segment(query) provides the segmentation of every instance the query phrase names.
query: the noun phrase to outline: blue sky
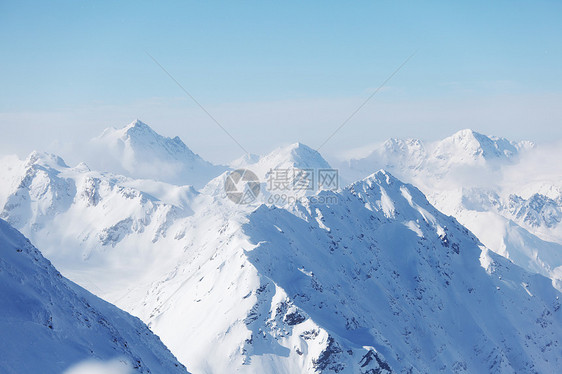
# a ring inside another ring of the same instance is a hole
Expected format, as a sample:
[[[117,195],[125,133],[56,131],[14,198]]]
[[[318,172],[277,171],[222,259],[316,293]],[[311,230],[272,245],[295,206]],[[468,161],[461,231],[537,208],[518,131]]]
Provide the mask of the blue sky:
[[[441,138],[467,126],[492,135],[540,141],[562,138],[562,42],[562,1],[515,1],[427,2],[371,1],[347,3],[331,1],[289,2],[250,1],[240,2],[109,2],[59,1],[50,2],[2,1],[0,5],[0,77],[0,127],[5,135],[0,141],[0,151],[24,154],[35,148],[70,153],[72,144],[98,134],[105,126],[122,126],[138,117],[167,136],[179,135],[192,149],[212,160],[225,162],[240,155],[240,150],[181,91],[147,55],[148,51],[228,129],[251,152],[262,153],[287,142],[301,141],[315,148],[415,50],[417,54],[360,113],[322,149],[329,154],[395,137]]]

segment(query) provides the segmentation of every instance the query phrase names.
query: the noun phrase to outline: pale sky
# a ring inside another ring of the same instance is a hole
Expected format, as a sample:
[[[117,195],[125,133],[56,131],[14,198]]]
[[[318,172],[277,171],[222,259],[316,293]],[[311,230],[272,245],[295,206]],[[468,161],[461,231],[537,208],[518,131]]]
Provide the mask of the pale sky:
[[[561,37],[562,1],[512,1],[432,2],[368,1],[349,3],[322,1],[167,2],[1,1],[0,6],[0,131],[0,154],[16,153],[23,157],[33,149],[56,152],[72,163],[78,162],[79,145],[109,126],[120,127],[138,118],[165,136],[180,136],[189,147],[211,161],[223,163],[240,156],[243,152],[145,53],[150,53],[251,153],[265,153],[279,145],[300,141],[316,149],[413,52],[418,51],[375,97],[320,150],[325,156],[395,137],[442,138],[464,128],[518,140],[528,139],[540,142],[562,139],[562,48]]]

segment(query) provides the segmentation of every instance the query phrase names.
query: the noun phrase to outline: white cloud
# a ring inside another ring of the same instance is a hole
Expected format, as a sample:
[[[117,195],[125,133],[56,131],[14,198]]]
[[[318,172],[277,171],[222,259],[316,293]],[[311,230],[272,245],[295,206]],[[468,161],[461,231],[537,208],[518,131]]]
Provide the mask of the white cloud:
[[[463,128],[471,128],[486,134],[504,136],[515,140],[524,139],[539,141],[550,139],[562,139],[562,94],[538,95],[508,95],[463,98],[391,99],[383,95],[374,98],[322,148],[322,153],[327,156],[358,147],[383,141],[390,137],[415,137],[431,141],[449,135]],[[71,110],[34,113],[0,113],[0,154],[16,153],[22,157],[34,149],[60,153],[71,165],[81,161],[78,156],[84,142],[97,135],[107,126],[121,127],[138,118],[149,124],[158,132],[168,136],[179,136],[195,152],[214,162],[225,163],[239,157],[244,152],[197,107],[185,97],[167,99],[157,98],[118,105],[94,105]],[[202,103],[224,127],[251,153],[264,153],[279,145],[300,141],[314,148],[320,145],[357,107],[366,97],[348,97],[344,98],[309,98],[268,102],[236,102],[217,105]]]
[[[129,374],[133,372],[128,362],[119,359],[115,359],[110,361],[104,362],[105,361],[90,360],[84,361],[73,366],[69,369],[64,372],[64,374]]]

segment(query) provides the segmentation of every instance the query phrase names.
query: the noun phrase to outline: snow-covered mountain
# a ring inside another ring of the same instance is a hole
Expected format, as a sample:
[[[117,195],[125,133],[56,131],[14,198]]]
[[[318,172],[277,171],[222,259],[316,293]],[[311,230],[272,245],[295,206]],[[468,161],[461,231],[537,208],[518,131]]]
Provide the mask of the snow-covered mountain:
[[[304,169],[317,169],[330,168],[330,166],[320,153],[302,143],[298,142],[289,145],[277,148],[268,154],[260,157],[246,157],[234,162],[241,167],[250,168],[259,176],[264,179],[271,169],[289,169],[293,168]]]
[[[185,369],[155,335],[138,319],[101,300],[63,277],[26,238],[4,221],[0,219],[0,350],[2,354],[0,361],[0,373],[60,373],[78,364],[91,361],[112,362],[123,372],[148,373],[187,373]]]
[[[225,203],[227,209],[232,209],[233,205],[223,199],[226,173],[216,178],[205,187],[202,195],[189,186],[178,186],[150,180],[138,180],[118,175],[93,171],[83,163],[71,168],[57,155],[34,152],[24,160],[11,157],[1,158],[0,164],[0,216],[26,235],[32,242],[41,247],[43,252],[66,276],[102,297],[124,307],[123,298],[137,298],[137,292],[143,292],[153,280],[173,267],[176,257],[182,253],[185,245],[186,227],[190,227],[203,216],[211,214],[208,210],[210,202],[214,202],[216,208]],[[257,173],[263,186],[259,200],[254,203],[267,202],[267,175],[272,169],[296,170],[310,168],[315,169],[330,168],[322,156],[303,144],[295,144],[274,151],[255,162],[243,165]],[[301,191],[309,194],[315,191]],[[100,271],[106,276],[100,277]],[[298,190],[289,192],[302,193]]]
[[[435,160],[440,160],[445,166],[460,165],[465,165],[491,163],[498,161],[514,161],[518,155],[520,150],[534,147],[531,142],[513,142],[503,138],[493,137],[489,137],[469,129],[465,129],[460,131],[445,139],[435,144],[431,157]]]
[[[336,190],[343,184],[336,169],[333,169],[320,153],[304,144],[298,142],[285,146],[279,147],[264,156],[254,155],[246,155],[230,163],[231,169],[252,171],[260,185],[259,194],[253,203],[264,203],[282,206],[306,196],[312,195],[322,189]],[[224,194],[224,184],[229,175],[224,175],[208,184],[202,192],[214,195]],[[326,179],[327,173],[333,173]]]
[[[359,158],[353,158],[347,161],[346,171],[354,179],[363,177],[382,167],[398,175],[408,177],[422,173],[438,178],[448,174],[473,168],[488,168],[495,169],[503,163],[511,163],[517,161],[520,152],[532,149],[535,145],[530,141],[513,142],[504,138],[490,137],[466,128],[438,142],[425,143],[418,139],[389,139],[380,146],[376,147],[366,156]]]
[[[440,141],[426,144],[416,139],[391,139],[365,157],[350,160],[342,165],[342,172],[358,179],[382,166],[419,187],[436,207],[447,214],[452,215],[471,230],[489,248],[531,271],[535,271],[552,278],[558,287],[562,287],[562,225],[558,225],[562,218],[562,195],[557,194],[562,184],[552,184],[551,178],[530,180],[525,170],[518,171],[520,160],[532,159],[538,147],[529,141],[513,142],[504,138],[490,137],[471,130],[463,130]],[[542,165],[535,165],[540,169]]]
[[[276,170],[282,171],[286,170],[289,171],[288,178],[291,185],[295,176],[292,173],[293,170],[308,170],[317,171],[323,169],[331,169],[330,164],[325,160],[321,154],[304,144],[298,142],[286,146],[280,147],[263,156],[258,156],[254,155],[246,156],[234,161],[231,166],[236,165],[236,168],[241,168],[248,169],[255,173],[262,182],[267,182]]]
[[[218,214],[197,221],[200,226],[191,227],[195,235],[175,269],[155,284],[137,312],[165,341],[176,355],[198,373],[233,371],[246,372],[306,373],[323,372],[358,373],[419,372],[553,372],[560,363],[560,338],[562,331],[559,292],[552,287],[549,279],[526,272],[504,258],[489,251],[465,228],[430,205],[421,192],[384,172],[379,172],[337,193],[323,191],[337,198],[337,205],[319,204],[307,199],[284,209],[263,205],[252,211],[231,211],[221,218]]]
[[[147,180],[140,181],[120,176],[92,171],[84,164],[69,168],[59,156],[34,152],[25,160],[4,157],[1,163],[0,184],[4,186],[0,195],[0,216],[26,235],[35,244],[42,248],[43,253],[68,277],[93,292],[113,302],[130,291],[127,285],[152,281],[153,273],[160,274],[159,263],[166,271],[173,262],[173,253],[182,251],[174,234],[168,235],[169,231],[175,232],[174,223],[192,215],[191,204],[198,194],[192,187],[171,185]]]
[[[549,279],[528,272],[486,249],[468,230],[430,205],[420,191],[381,171],[338,192],[327,191],[306,193],[288,204],[277,204],[259,200],[247,205],[237,205],[224,196],[226,172],[199,189],[93,171],[84,164],[69,168],[58,156],[34,153],[25,160],[7,158],[0,160],[0,214],[30,237],[67,277],[148,323],[179,360],[195,373],[238,372],[313,373],[317,372],[364,373],[412,372],[549,372],[559,365],[561,328],[558,293]],[[253,169],[265,185],[268,173],[274,169],[330,169],[329,164],[316,151],[298,143],[261,157],[249,156],[231,166]]]
[[[560,196],[556,199],[552,199],[544,195],[537,193],[526,199],[516,195],[510,195],[507,208],[512,215],[514,219],[526,225],[533,227],[539,227],[554,228],[562,221],[562,196]]]
[[[203,159],[188,148],[179,137],[170,138],[159,135],[146,124],[137,120],[120,129],[110,128],[105,129],[101,135],[91,141],[94,151],[94,156],[91,162],[98,170],[104,170],[126,175],[138,179],[151,179],[179,185],[192,185],[197,188],[204,186],[208,181],[225,171],[227,167],[214,165]]]
[[[423,167],[427,160],[428,154],[423,142],[417,139],[399,139],[391,138],[386,141],[363,158],[353,158],[348,161],[349,164],[344,167],[344,171],[352,173],[352,178],[362,178],[370,174],[375,170],[382,169],[395,171],[402,170],[418,170]]]

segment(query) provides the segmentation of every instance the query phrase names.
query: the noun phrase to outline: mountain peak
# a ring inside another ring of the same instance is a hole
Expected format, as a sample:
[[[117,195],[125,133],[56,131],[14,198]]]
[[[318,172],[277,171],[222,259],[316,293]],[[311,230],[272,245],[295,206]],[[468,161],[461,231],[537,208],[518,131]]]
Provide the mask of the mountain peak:
[[[290,169],[294,168],[299,169],[327,169],[332,168],[319,152],[302,143],[298,142],[286,146],[277,148],[268,154],[260,158],[259,162],[254,165],[265,174],[272,169]]]
[[[93,144],[102,152],[104,158],[108,158],[102,168],[114,172],[126,174],[135,178],[153,179],[175,184],[191,184],[197,187],[201,187],[214,177],[220,174],[225,168],[211,164],[189,149],[183,141],[177,136],[171,138],[160,135],[145,123],[137,119],[121,129],[109,128],[105,129],[101,135],[93,140]]]
[[[375,183],[389,186],[393,184],[397,181],[400,183],[402,183],[390,173],[383,169],[381,169],[368,176],[362,180],[355,183],[355,184],[368,183]]]
[[[434,150],[433,156],[450,164],[465,164],[478,163],[495,160],[504,160],[509,161],[518,155],[518,144],[510,141],[504,138],[490,137],[482,134],[470,129],[464,129],[438,142]]]
[[[327,169],[332,168],[319,152],[300,142],[296,142],[289,145],[279,147],[267,154],[258,158],[257,156],[253,155],[237,160],[233,163],[240,167],[249,168],[263,178],[271,169]]]
[[[141,127],[150,128],[150,126],[143,122],[137,118],[125,127],[129,128],[136,127],[143,128]]]
[[[290,152],[290,155],[294,158],[302,159],[306,158],[311,157],[318,160],[320,159],[324,160],[319,152],[304,144],[299,142],[296,142],[284,148],[285,150]]]
[[[124,142],[131,142],[130,146],[135,147],[134,151],[141,152],[147,151],[161,153],[188,153],[190,156],[194,154],[178,136],[171,138],[163,136],[152,129],[148,124],[137,119],[124,127],[119,129],[111,128],[105,130],[99,138],[116,138]]]
[[[61,157],[51,153],[34,151],[26,158],[25,162],[27,166],[31,166],[37,164],[50,167],[55,169],[59,167],[68,168],[68,166]]]
[[[264,156],[247,155],[231,163],[231,167],[251,170],[258,178],[261,182],[272,181],[272,176],[277,175],[277,172],[285,172],[285,175],[289,175],[290,183],[295,182],[294,176],[296,170],[306,170],[311,180],[318,180],[318,174],[320,169],[331,169],[330,165],[322,156],[319,152],[300,142],[296,142],[291,144],[279,147]],[[311,194],[315,192],[314,188],[309,189],[294,189],[289,192],[295,195],[299,195]],[[318,186],[318,182],[313,182],[313,185]]]
[[[396,214],[402,215],[402,218],[408,217],[412,217],[411,207],[415,205],[422,206],[427,205],[427,201],[425,197],[418,189],[401,181],[385,170],[382,169],[355,183],[346,188],[350,193],[360,198],[371,209],[382,211],[387,218],[396,216]]]
[[[482,136],[483,135],[469,128],[468,128],[457,131],[454,135],[453,133],[452,137],[464,138],[467,137],[473,137],[477,135],[478,135]]]
[[[295,150],[299,149],[304,150],[312,150],[312,148],[303,143],[297,141],[297,142],[291,144],[286,147],[286,148],[291,149],[295,149]]]
[[[490,138],[486,136],[471,129],[464,129],[455,133],[449,137],[444,139],[456,143],[466,144],[472,142],[476,142],[481,146],[482,144],[487,142],[491,140]]]
[[[143,122],[138,119],[135,120],[123,128],[127,134],[138,133],[149,133],[158,135],[150,126]]]

